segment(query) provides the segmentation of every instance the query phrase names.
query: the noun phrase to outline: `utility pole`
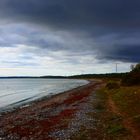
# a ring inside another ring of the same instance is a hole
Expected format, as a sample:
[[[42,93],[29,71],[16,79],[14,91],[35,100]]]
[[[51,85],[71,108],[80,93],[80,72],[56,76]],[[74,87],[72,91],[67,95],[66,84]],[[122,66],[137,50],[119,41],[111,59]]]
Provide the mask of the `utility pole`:
[[[118,63],[116,63],[116,74],[118,71]]]

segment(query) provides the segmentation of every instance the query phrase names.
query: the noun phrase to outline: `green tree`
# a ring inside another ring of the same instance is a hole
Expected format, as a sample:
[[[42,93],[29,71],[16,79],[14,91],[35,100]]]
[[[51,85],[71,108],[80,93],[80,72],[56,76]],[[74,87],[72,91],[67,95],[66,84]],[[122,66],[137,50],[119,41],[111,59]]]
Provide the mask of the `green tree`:
[[[122,80],[122,85],[128,85],[126,86],[130,85],[128,86],[135,85],[139,85],[140,83],[140,63],[138,63],[132,70],[132,71],[127,74]]]
[[[132,72],[140,72],[140,63],[139,63],[133,68]]]

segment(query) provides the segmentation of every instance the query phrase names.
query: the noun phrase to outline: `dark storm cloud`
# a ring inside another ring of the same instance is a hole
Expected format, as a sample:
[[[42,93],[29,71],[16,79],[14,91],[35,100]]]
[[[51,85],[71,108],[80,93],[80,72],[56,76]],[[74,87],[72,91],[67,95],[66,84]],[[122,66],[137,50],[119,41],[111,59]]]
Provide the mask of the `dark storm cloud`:
[[[66,39],[63,43],[55,40],[51,41],[40,36],[41,33],[35,36],[34,34],[25,33],[27,38],[30,38],[20,42],[29,45],[37,46],[41,49],[48,49],[53,51],[60,50],[68,50],[71,54],[76,53],[83,55],[81,51],[86,51],[87,48],[89,53],[98,53],[96,56],[97,59],[102,59],[119,61],[138,62],[140,59],[139,51],[140,53],[140,41],[133,40],[134,36],[139,39],[140,35],[140,0],[129,0],[125,1],[121,0],[62,0],[26,0],[22,1],[18,0],[0,0],[0,14],[1,20],[9,21],[14,22],[20,22],[36,24],[44,27],[44,29],[49,27],[53,30],[58,30],[66,32],[70,32],[72,34],[81,34],[77,38],[68,38],[74,40],[70,41]],[[0,46],[4,46],[4,42],[0,41]],[[81,40],[77,43],[76,40]],[[15,43],[16,41],[11,40]]]
[[[103,58],[110,60],[115,60],[115,61],[119,60],[123,62],[139,62],[140,60],[140,55],[139,57],[140,51],[140,45],[114,45],[116,46],[112,46],[116,48],[114,51],[114,49],[109,51],[110,52],[104,53],[101,54],[103,55],[98,56],[98,59],[102,58],[100,59],[104,59]]]
[[[106,0],[108,1],[100,0],[70,0],[72,1],[64,0],[31,0],[26,0],[22,1],[16,0],[1,0],[0,3],[0,12],[3,17],[7,17],[12,19],[14,18],[22,20],[22,19],[25,20],[34,21],[38,23],[48,24],[52,24],[52,26],[70,28],[70,26],[74,27],[78,27],[79,25],[79,28],[83,26],[87,27],[88,25],[93,26],[103,26],[120,27],[139,26],[140,22],[140,17],[139,19],[140,11],[140,1],[138,0],[130,0],[124,1],[120,0],[114,1],[116,0]]]

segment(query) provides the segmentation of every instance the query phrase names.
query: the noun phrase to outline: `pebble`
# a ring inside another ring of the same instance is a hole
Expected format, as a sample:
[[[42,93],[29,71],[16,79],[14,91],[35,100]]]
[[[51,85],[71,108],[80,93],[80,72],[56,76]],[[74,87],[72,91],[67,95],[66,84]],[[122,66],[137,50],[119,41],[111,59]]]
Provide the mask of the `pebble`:
[[[60,140],[70,140],[70,139],[73,135],[77,133],[78,134],[80,130],[81,126],[87,127],[88,129],[92,129],[96,130],[96,124],[100,121],[95,119],[94,119],[88,116],[87,114],[92,112],[95,111],[96,111],[96,109],[94,110],[92,105],[89,103],[94,101],[93,100],[95,97],[96,99],[95,94],[93,94],[87,98],[87,101],[82,103],[78,104],[78,108],[79,110],[74,116],[70,123],[69,122],[68,128],[60,130],[56,130],[56,131],[50,133],[50,137]]]

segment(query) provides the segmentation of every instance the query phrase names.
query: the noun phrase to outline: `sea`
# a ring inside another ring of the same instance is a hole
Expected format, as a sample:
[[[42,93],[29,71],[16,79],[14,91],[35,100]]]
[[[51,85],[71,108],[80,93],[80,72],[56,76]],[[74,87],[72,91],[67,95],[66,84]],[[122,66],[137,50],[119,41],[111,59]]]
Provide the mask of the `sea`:
[[[89,83],[87,80],[67,79],[56,79],[38,78],[1,78],[0,81],[0,112],[2,112],[9,109],[14,108],[18,106],[26,105],[30,102],[40,99],[44,97],[49,97],[53,95],[58,94],[62,92],[66,91],[85,85]]]

